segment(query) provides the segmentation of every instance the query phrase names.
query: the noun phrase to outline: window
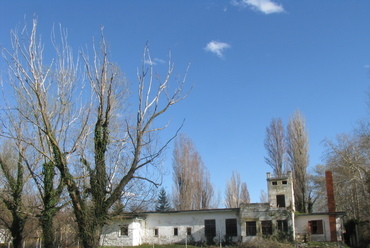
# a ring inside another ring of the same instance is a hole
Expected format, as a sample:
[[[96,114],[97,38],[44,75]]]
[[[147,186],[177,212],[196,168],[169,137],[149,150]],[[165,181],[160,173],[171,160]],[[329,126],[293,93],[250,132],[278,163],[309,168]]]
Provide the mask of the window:
[[[277,181],[273,181],[272,184],[273,185],[277,185]]]
[[[277,220],[277,230],[279,230],[281,232],[288,232],[288,221],[286,220]]]
[[[209,220],[205,220],[205,236],[208,237],[215,237],[216,235],[216,229],[215,220],[213,219]]]
[[[122,225],[121,227],[120,225],[119,236],[128,236],[128,225]]]
[[[225,220],[226,232],[226,236],[237,236],[237,220],[235,219],[227,219]]]
[[[158,236],[159,235],[159,231],[158,228],[155,228],[154,231],[154,236]]]
[[[322,220],[315,220],[307,222],[309,223],[309,228],[311,232],[311,234],[323,234],[323,225]]]
[[[247,222],[246,223],[246,236],[256,236],[257,232],[256,223],[255,221],[249,221]]]
[[[272,222],[270,221],[261,221],[262,231],[262,235],[266,236],[271,235],[272,235]]]
[[[282,180],[282,184],[286,185],[287,183],[288,182],[284,180],[283,182]]]
[[[191,227],[187,227],[186,232],[187,230],[187,235],[190,236],[191,236],[191,231],[192,233]]]
[[[277,207],[286,207],[285,202],[285,195],[276,195]]]
[[[174,228],[174,236],[178,236],[178,228]]]

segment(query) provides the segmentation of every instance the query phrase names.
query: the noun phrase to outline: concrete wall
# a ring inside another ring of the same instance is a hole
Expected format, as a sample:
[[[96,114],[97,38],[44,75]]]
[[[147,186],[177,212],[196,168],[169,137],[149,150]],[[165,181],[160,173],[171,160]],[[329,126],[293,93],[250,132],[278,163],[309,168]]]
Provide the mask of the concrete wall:
[[[220,237],[223,239],[226,232],[225,219],[238,219],[238,210],[218,211],[193,211],[173,213],[152,213],[147,216],[145,223],[143,238],[144,243],[166,244],[177,243],[185,243],[186,238],[188,238],[188,242],[192,241],[201,242],[206,242],[205,238],[204,221],[208,219],[214,219],[216,223],[216,236],[214,240],[216,243]],[[187,228],[191,228],[191,238],[186,236],[186,232]],[[178,228],[178,235],[174,236],[174,228]],[[158,229],[158,236],[154,236],[155,229]],[[238,235],[240,235],[239,223],[237,223],[238,231]]]
[[[101,246],[136,246],[142,244],[142,229],[141,227],[143,222],[139,219],[129,219],[127,220],[119,220],[113,221],[107,225],[103,227],[100,243]],[[120,235],[120,228],[124,225],[128,225],[128,235]]]
[[[326,213],[322,215],[296,215],[295,218],[295,229],[297,238],[306,239],[306,241],[330,241],[330,234],[329,217]],[[313,221],[314,220],[322,220],[323,224],[323,234],[310,234],[308,221]]]
[[[272,225],[273,235],[278,233],[276,228],[278,220],[288,220],[288,232],[293,238],[293,228],[289,228],[293,226],[294,221],[293,218],[293,212],[289,211],[285,209],[277,208],[272,208],[269,203],[253,203],[245,205],[241,209],[240,215],[241,223],[241,231],[242,241],[244,242],[252,240],[257,237],[262,236],[262,232],[261,221],[272,221]],[[255,221],[257,225],[257,236],[246,236],[246,221]]]
[[[143,214],[141,219],[116,220],[104,226],[100,242],[102,246],[134,246],[146,243],[151,244],[163,244],[182,243],[194,241],[197,242],[206,242],[204,226],[204,221],[208,219],[214,219],[216,224],[216,236],[213,241],[217,243],[220,237],[223,240],[226,233],[226,219],[237,219],[238,236],[240,236],[239,209],[229,209],[227,210],[186,211],[179,212],[151,213]],[[120,226],[129,224],[129,231],[128,236],[119,236]],[[191,236],[187,236],[187,228],[191,228]],[[177,236],[174,235],[174,228],[177,228],[178,232]],[[155,237],[155,229],[158,229],[158,235]],[[238,241],[238,237],[235,237],[234,241]]]

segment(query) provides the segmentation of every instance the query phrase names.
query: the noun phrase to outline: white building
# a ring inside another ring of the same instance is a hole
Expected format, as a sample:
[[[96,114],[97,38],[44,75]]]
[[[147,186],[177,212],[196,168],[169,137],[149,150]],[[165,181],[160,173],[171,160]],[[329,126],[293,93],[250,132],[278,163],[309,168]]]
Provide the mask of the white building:
[[[292,175],[289,171],[287,176],[276,178],[267,173],[268,195],[269,203],[253,203],[244,205],[239,208],[158,212],[132,213],[112,219],[103,229],[100,241],[100,246],[137,246],[145,243],[152,244],[191,243],[195,242],[208,243],[248,241],[260,236],[279,235],[288,239],[308,241],[342,241],[342,219],[343,213],[336,213],[335,210],[329,213],[307,214],[295,214],[294,203],[294,196],[292,180]]]

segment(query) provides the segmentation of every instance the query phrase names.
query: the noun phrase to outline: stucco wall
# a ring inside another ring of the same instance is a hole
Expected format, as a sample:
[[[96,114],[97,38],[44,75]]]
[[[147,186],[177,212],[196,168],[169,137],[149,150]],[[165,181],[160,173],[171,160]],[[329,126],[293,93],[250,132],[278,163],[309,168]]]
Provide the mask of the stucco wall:
[[[330,241],[330,235],[329,216],[327,215],[296,215],[295,218],[295,230],[297,237],[306,237],[307,241]],[[322,220],[323,224],[323,234],[311,234],[310,235],[308,222],[315,220]]]
[[[144,214],[141,219],[120,220],[116,220],[104,226],[100,242],[102,246],[136,246],[144,243],[153,244],[160,244],[183,243],[192,241],[201,242],[205,242],[204,220],[210,219],[214,219],[216,223],[216,236],[214,240],[216,243],[220,237],[223,239],[226,233],[226,219],[237,219],[237,227],[238,237],[240,235],[239,210],[228,210],[186,211],[182,212],[152,213]],[[120,226],[129,224],[128,236],[119,236]],[[191,234],[193,235],[187,237],[187,228],[191,228]],[[178,235],[174,236],[174,228],[178,228]],[[155,237],[155,229],[158,229],[158,235]],[[234,241],[238,241],[236,237]]]
[[[172,243],[185,243],[187,237],[186,232],[187,228],[191,228],[192,237],[188,237],[188,241],[192,240],[194,241],[201,242],[205,241],[204,221],[208,219],[214,219],[216,223],[216,236],[215,241],[225,236],[226,229],[225,222],[226,219],[238,219],[238,211],[236,210],[228,211],[200,211],[180,212],[175,214],[171,213],[153,213],[147,216],[145,223],[143,238],[143,243],[169,244]],[[178,228],[178,235],[174,237],[174,228]],[[154,230],[158,228],[158,236],[154,236]],[[240,235],[239,222],[237,223],[238,235]]]
[[[141,223],[143,221],[136,219],[130,219],[128,220],[114,221],[103,227],[100,243],[101,246],[135,246],[141,244],[141,232],[142,234]],[[120,235],[120,228],[124,225],[128,225],[128,235]]]

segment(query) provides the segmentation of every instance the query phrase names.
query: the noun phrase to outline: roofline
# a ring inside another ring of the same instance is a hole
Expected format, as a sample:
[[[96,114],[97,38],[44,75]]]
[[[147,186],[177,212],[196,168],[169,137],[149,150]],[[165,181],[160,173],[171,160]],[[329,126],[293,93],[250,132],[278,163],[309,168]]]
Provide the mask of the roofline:
[[[137,214],[159,214],[176,213],[180,213],[197,212],[215,212],[232,211],[238,211],[241,209],[239,208],[219,208],[215,209],[209,209],[191,210],[179,210],[161,211],[153,211],[141,212],[137,212]]]
[[[234,211],[238,211],[241,209],[239,208],[220,208],[216,209],[210,209],[190,210],[180,210],[162,211],[163,212],[157,211],[138,212],[134,212],[124,213],[120,215],[112,217],[115,218],[124,218],[128,219],[137,218],[135,217],[151,214],[165,214],[182,213],[201,212],[225,212],[230,211],[228,212]]]
[[[320,212],[318,213],[295,213],[295,216],[302,216],[317,215],[346,215],[346,212]]]

